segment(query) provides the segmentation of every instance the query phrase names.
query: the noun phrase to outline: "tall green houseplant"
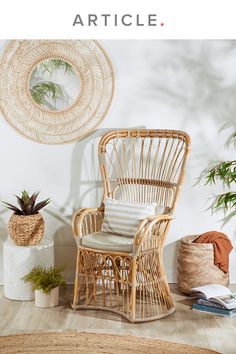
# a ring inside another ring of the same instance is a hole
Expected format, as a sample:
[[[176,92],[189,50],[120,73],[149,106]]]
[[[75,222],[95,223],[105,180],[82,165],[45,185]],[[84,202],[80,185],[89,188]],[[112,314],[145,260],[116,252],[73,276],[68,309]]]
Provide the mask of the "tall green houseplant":
[[[236,191],[232,189],[235,187],[236,177],[236,160],[231,160],[229,161],[223,161],[204,171],[204,175],[206,180],[206,184],[216,184],[222,182],[223,186],[227,188],[227,191],[216,196],[215,197],[212,206],[213,213],[214,212],[219,210],[224,212],[224,225],[228,221],[233,217],[236,216]],[[229,138],[227,143],[235,148],[236,148],[236,131],[234,131]]]

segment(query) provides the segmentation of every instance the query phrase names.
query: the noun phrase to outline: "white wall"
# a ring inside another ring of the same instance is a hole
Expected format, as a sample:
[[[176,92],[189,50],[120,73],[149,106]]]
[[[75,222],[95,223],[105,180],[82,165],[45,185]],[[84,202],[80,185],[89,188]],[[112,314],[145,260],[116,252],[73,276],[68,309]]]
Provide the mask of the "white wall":
[[[24,187],[30,191],[41,190],[41,197],[51,197],[52,201],[48,209],[43,212],[46,222],[46,238],[54,239],[56,264],[66,264],[67,281],[73,281],[76,252],[75,242],[72,237],[70,222],[73,209],[86,206],[96,206],[101,202],[100,178],[97,159],[97,143],[99,138],[107,129],[129,127],[166,128],[186,130],[192,138],[192,149],[187,168],[185,184],[177,207],[176,218],[173,222],[165,244],[164,257],[169,281],[175,282],[178,239],[187,234],[195,234],[211,230],[219,230],[221,226],[221,215],[212,216],[210,212],[204,210],[208,207],[207,201],[213,192],[221,192],[220,188],[214,188],[201,185],[193,186],[201,171],[213,160],[233,158],[233,151],[223,149],[228,132],[218,133],[221,126],[226,122],[235,122],[236,102],[236,41],[114,41],[102,41],[105,49],[109,52],[114,65],[116,81],[116,93],[111,110],[97,131],[79,143],[55,146],[41,145],[27,140],[16,133],[1,117],[0,122],[0,200],[14,201],[13,194],[18,194]],[[7,222],[11,213],[0,207],[0,262],[2,258],[2,244],[7,236]],[[231,282],[236,282],[236,256],[234,250],[231,255]],[[229,236],[234,244],[235,221],[224,227],[223,231]],[[0,282],[2,282],[2,263],[0,269]],[[0,41],[1,47],[5,41]]]

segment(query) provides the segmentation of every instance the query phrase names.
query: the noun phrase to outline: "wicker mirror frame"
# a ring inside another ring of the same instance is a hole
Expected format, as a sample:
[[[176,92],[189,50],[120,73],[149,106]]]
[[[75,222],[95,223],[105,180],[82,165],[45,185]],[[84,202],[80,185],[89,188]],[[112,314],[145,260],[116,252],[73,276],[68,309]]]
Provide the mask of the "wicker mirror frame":
[[[93,40],[11,40],[6,45],[1,55],[0,62],[0,108],[4,117],[10,125],[22,135],[30,139],[39,143],[50,144],[62,144],[80,140],[92,132],[102,121],[107,113],[112,101],[114,90],[114,74],[112,64],[108,55],[98,42]],[[79,77],[80,83],[79,96],[72,105],[65,109],[60,111],[51,111],[41,107],[32,99],[29,88],[29,80],[32,73],[37,64],[46,59],[60,59],[69,63],[73,68]]]

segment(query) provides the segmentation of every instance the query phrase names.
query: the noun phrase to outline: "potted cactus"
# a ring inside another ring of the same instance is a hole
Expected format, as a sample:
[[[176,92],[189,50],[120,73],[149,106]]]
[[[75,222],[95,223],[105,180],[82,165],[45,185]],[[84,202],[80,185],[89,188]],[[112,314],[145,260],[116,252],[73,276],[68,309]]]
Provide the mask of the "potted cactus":
[[[38,307],[53,307],[58,305],[59,299],[59,287],[61,286],[66,289],[66,283],[64,278],[62,274],[64,267],[51,267],[47,269],[41,266],[38,266],[33,268],[30,272],[22,278],[26,282],[31,283],[33,291],[35,292],[35,305]]]
[[[19,207],[5,202],[3,202],[7,208],[14,212],[10,218],[8,225],[9,234],[13,241],[19,246],[34,245],[38,244],[41,240],[44,234],[44,220],[42,216],[39,211],[49,203],[51,199],[47,199],[37,203],[36,202],[39,192],[35,192],[30,197],[27,191],[23,190],[21,197],[16,196]]]

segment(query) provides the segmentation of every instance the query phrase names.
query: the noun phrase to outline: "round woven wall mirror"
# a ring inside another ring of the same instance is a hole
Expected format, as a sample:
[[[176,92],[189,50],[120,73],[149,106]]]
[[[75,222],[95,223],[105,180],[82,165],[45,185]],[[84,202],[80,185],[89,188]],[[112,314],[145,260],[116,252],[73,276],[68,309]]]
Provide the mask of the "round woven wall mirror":
[[[112,101],[114,88],[114,75],[111,61],[105,51],[97,41],[87,40],[12,40],[7,43],[1,55],[0,62],[0,108],[4,117],[11,126],[24,136],[39,143],[52,144],[61,144],[80,140],[95,130],[107,113]]]

